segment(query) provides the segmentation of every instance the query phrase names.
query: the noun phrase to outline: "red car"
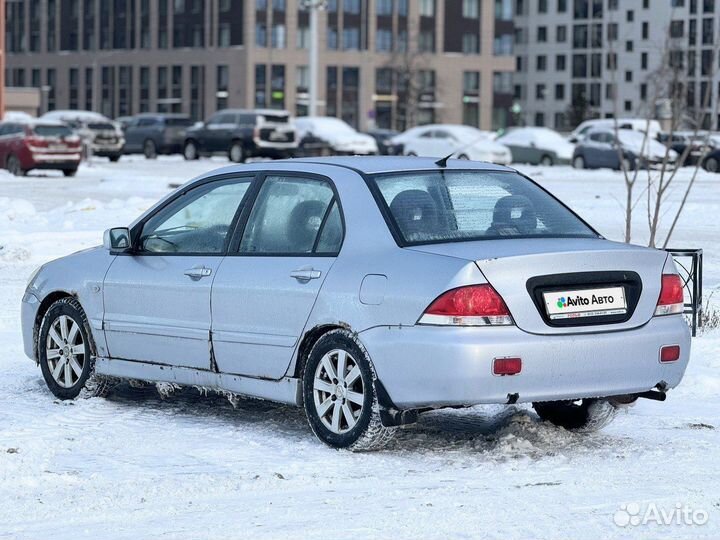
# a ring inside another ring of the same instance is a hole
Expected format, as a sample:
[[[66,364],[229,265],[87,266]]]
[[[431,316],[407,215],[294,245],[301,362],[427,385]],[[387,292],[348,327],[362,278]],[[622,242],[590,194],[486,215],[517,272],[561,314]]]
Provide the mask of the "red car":
[[[65,176],[74,176],[81,160],[81,139],[76,135],[65,125],[57,122],[47,121],[36,121],[27,123],[8,122],[0,124],[0,165],[4,165],[13,175],[21,176],[32,169],[47,169],[62,170]]]

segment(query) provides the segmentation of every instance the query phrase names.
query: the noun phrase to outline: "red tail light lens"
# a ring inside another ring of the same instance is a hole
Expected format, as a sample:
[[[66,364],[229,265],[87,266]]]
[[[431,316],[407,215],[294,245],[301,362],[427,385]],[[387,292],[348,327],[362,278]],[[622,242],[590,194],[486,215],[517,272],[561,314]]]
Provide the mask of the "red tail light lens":
[[[683,284],[679,275],[675,274],[664,274],[662,277],[661,290],[656,309],[654,314],[658,316],[676,314],[681,314],[684,310],[684,297]]]
[[[436,299],[427,309],[419,321],[420,324],[474,326],[499,325],[512,325],[513,321],[509,311],[503,299],[491,285],[484,284],[457,288],[446,292]]]

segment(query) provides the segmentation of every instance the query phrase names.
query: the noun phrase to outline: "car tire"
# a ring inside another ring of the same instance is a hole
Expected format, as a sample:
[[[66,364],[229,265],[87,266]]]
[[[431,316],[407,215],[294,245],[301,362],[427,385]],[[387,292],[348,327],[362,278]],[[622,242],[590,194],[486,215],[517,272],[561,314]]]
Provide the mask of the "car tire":
[[[152,139],[147,139],[143,144],[143,153],[146,159],[157,159],[157,147],[155,143]]]
[[[184,159],[190,161],[199,159],[199,150],[196,141],[192,140],[187,140],[183,148],[183,155]]]
[[[19,159],[14,155],[10,155],[7,159],[6,166],[7,170],[15,176],[25,176],[26,171],[22,167]]]
[[[397,428],[382,426],[375,383],[377,378],[372,363],[366,350],[349,330],[337,329],[324,334],[312,347],[302,371],[303,404],[310,427],[319,440],[336,449],[348,449],[354,451],[367,451],[384,447],[392,438]]]
[[[625,157],[624,157],[620,165],[620,171],[633,171],[635,168],[635,163],[632,159]]]
[[[543,155],[540,161],[540,165],[545,166],[552,166],[554,165],[554,161],[551,155]]]
[[[67,177],[73,177],[75,176],[77,172],[77,168],[72,168],[74,169],[63,169],[62,171],[64,176]]]
[[[584,169],[585,167],[585,161],[583,156],[575,156],[577,157],[573,158],[572,164],[574,168],[579,169]]]
[[[77,300],[70,297],[64,297],[52,304],[43,318],[37,336],[37,344],[38,358],[43,376],[50,391],[61,400],[74,399],[82,394],[88,397],[105,395],[110,391],[111,380],[94,374],[94,368],[96,351],[86,314]]]
[[[617,410],[617,406],[607,400],[599,399],[584,399],[577,402],[571,401],[533,402],[533,407],[540,418],[553,424],[572,431],[585,432],[598,431],[610,423],[615,417]]]
[[[705,170],[709,172],[715,173],[719,172],[720,168],[720,164],[717,158],[710,157],[705,161],[704,166]]]
[[[109,160],[114,163],[119,161],[119,160],[121,156],[120,154],[115,154],[108,156]]]
[[[245,160],[245,152],[241,141],[233,141],[228,151],[228,159],[234,163],[243,163]]]

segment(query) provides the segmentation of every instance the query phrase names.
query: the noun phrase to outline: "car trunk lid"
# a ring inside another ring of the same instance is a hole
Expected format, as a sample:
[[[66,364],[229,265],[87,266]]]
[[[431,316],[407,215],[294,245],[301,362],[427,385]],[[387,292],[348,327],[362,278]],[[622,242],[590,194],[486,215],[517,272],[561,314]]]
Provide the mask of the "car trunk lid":
[[[492,286],[498,291],[505,301],[517,326],[526,332],[540,334],[565,334],[632,329],[647,323],[653,315],[660,291],[662,271],[668,255],[661,251],[591,238],[540,238],[536,239],[510,239],[447,243],[411,247],[415,250],[474,261]],[[564,300],[565,304],[577,302],[578,296],[592,303],[580,315],[566,316],[560,308],[546,307]],[[608,306],[607,299],[598,306],[594,302],[607,295],[613,296],[614,307]],[[625,296],[626,310],[621,313],[619,307],[619,294]]]

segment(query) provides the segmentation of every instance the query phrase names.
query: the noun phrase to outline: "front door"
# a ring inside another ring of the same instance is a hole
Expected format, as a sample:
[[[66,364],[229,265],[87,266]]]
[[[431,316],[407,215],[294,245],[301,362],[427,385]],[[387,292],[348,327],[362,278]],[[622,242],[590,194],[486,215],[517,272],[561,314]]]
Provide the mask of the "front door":
[[[219,268],[212,290],[212,337],[214,354],[220,372],[272,379],[279,379],[285,374],[321,287],[334,262],[343,238],[341,211],[331,183],[325,179],[288,175],[269,175],[264,179],[234,255],[230,253]]]
[[[204,369],[210,369],[210,295],[212,283],[227,248],[230,234],[253,177],[224,178],[204,183],[180,195],[161,208],[141,225],[133,254],[117,256],[104,279],[104,328],[110,356],[116,358]]]

